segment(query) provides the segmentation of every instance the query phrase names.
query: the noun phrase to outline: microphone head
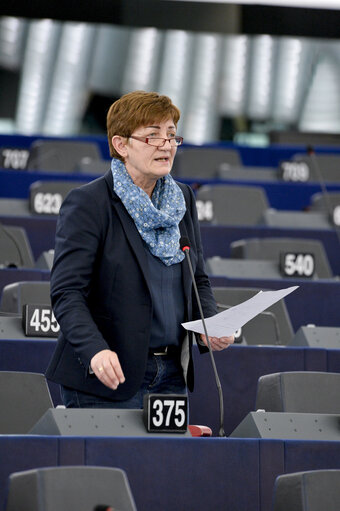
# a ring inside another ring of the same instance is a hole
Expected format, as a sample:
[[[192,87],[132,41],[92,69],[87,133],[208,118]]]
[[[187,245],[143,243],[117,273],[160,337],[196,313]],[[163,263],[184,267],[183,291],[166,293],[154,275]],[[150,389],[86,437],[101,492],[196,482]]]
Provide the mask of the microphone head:
[[[180,247],[182,251],[189,250],[190,250],[190,241],[188,237],[184,236],[183,235],[180,239]]]

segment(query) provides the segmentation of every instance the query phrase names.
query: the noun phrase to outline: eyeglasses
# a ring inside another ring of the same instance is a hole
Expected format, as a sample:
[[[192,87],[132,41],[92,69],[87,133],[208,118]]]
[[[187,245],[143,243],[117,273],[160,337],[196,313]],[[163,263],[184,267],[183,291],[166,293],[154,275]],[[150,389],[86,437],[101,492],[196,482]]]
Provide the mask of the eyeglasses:
[[[180,146],[183,142],[183,137],[177,136],[169,138],[144,137],[140,137],[131,135],[129,138],[131,138],[145,143],[152,146],[159,147],[163,147],[167,141],[168,142],[169,142],[172,147],[175,147]]]

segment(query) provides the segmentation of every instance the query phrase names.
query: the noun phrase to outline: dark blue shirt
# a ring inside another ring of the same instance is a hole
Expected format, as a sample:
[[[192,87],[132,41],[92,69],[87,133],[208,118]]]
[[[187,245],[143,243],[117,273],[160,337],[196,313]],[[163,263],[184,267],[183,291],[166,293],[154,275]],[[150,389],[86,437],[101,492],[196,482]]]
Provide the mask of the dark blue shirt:
[[[152,297],[153,309],[153,315],[150,340],[150,347],[159,347],[169,345],[180,345],[185,335],[185,331],[181,324],[185,320],[185,303],[182,282],[182,271],[180,263],[167,266],[158,258],[152,255],[149,250],[145,246],[149,267],[149,272],[150,276],[149,285]]]

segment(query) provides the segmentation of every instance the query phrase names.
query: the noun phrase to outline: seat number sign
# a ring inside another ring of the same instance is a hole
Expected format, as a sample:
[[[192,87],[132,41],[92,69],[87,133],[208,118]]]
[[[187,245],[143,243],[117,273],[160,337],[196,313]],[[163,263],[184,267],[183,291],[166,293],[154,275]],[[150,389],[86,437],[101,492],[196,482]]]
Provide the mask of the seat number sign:
[[[27,149],[13,148],[2,148],[0,152],[0,167],[5,169],[18,170],[24,170],[27,168],[27,164],[29,156],[29,152]]]
[[[54,314],[50,305],[25,304],[23,308],[23,325],[25,336],[42,337],[57,337],[60,330],[60,326],[56,320]]]
[[[280,165],[280,170],[281,176],[283,181],[300,182],[305,182],[309,180],[310,175],[310,171],[308,166],[306,162],[300,161],[283,161]]]
[[[336,205],[333,210],[332,214],[331,219],[334,225],[338,227],[340,226],[340,205]]]
[[[210,200],[205,201],[199,200],[197,200],[196,203],[197,212],[198,216],[198,220],[204,222],[204,221],[209,222],[210,222],[214,219],[213,202]]]
[[[187,433],[187,395],[167,394],[147,394],[144,399],[144,409],[143,414],[145,426],[148,432],[171,433]]]
[[[288,252],[280,254],[280,266],[281,274],[285,277],[295,277],[310,278],[314,276],[315,270],[315,261],[314,254],[310,253],[299,253]]]
[[[63,201],[63,197],[61,193],[53,193],[45,192],[47,193],[39,192],[32,195],[31,202],[32,200],[32,205],[33,213],[38,214],[54,215],[58,215],[61,205]]]

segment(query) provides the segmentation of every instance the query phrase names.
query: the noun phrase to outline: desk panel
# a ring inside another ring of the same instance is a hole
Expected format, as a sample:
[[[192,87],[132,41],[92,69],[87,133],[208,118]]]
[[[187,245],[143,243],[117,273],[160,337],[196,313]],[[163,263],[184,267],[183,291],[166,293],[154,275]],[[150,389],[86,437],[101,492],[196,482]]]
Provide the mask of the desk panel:
[[[127,440],[109,439],[88,439],[86,443],[86,463],[91,465],[118,466],[126,471],[136,502],[137,510],[154,510],[171,511],[175,510],[254,511],[258,509],[259,497],[259,445],[257,441],[251,440],[237,441],[212,439],[186,439],[174,438],[166,441],[154,438],[138,439],[131,438]]]
[[[36,468],[52,466],[79,465],[115,467],[125,470],[139,511],[171,511],[175,510],[216,511],[272,511],[272,498],[276,476],[284,473],[315,469],[340,468],[340,442],[291,441],[256,439],[179,438],[175,436],[169,439],[160,438],[74,437],[0,436],[0,511],[5,511],[5,500],[9,475],[14,472]]]

